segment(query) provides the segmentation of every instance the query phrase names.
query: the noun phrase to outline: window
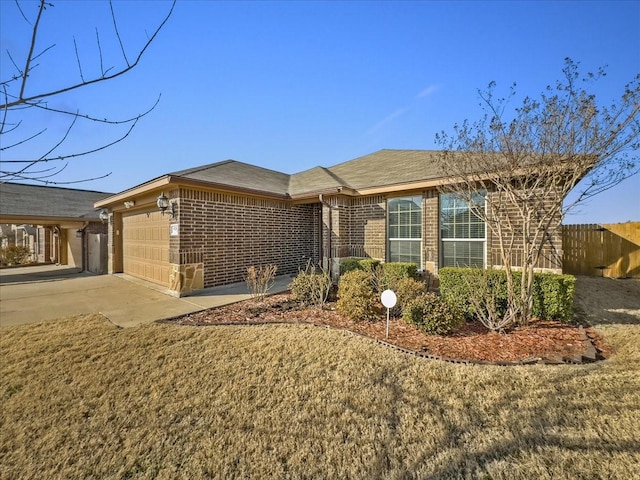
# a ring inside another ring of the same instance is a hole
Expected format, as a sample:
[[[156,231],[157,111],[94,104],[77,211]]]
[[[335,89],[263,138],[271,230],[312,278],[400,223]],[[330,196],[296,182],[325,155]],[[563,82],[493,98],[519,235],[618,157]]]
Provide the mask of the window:
[[[388,200],[388,233],[389,249],[388,260],[392,262],[402,262],[415,263],[419,269],[422,268],[421,263],[422,229],[422,198],[419,196],[395,198]]]
[[[484,221],[475,214],[470,207],[468,202],[454,194],[441,194],[440,199],[440,233],[442,249],[442,267],[467,267],[484,268],[485,262],[486,229]],[[472,198],[476,208],[484,209],[485,202],[483,193],[478,193]]]

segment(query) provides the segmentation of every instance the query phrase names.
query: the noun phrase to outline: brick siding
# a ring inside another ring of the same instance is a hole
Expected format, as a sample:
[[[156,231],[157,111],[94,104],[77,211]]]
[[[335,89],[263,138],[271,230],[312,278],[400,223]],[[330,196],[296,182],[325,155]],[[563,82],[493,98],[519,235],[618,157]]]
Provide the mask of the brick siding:
[[[359,257],[369,257],[386,261],[387,239],[386,198],[380,195],[350,198],[337,196],[328,199],[323,207],[324,243],[328,238],[327,227],[331,218],[331,242],[332,258]],[[423,217],[422,221],[423,239],[423,268],[436,274],[440,260],[439,205],[439,195],[437,189],[422,191]],[[551,227],[540,259],[535,268],[546,270],[557,271],[561,270],[562,244],[560,219],[558,217]],[[491,231],[487,227],[487,266],[501,266],[498,240],[491,237]],[[522,250],[514,250],[512,262],[515,267],[522,265]],[[513,219],[518,219],[513,209],[509,209]],[[329,204],[332,208],[329,215]],[[326,258],[326,251],[322,254]]]
[[[192,189],[181,189],[179,193],[179,215],[180,227],[179,236],[171,238],[172,263],[204,263],[204,288],[243,281],[248,266],[278,265],[278,274],[294,274],[310,260],[314,263],[319,262],[320,204],[294,205],[288,202]]]
[[[548,232],[544,233],[545,237],[543,249],[538,261],[534,268],[547,271],[551,271],[561,273],[562,269],[562,228],[559,214],[554,220],[550,226]],[[502,266],[500,251],[499,240],[497,237],[493,238],[489,227],[487,227],[487,266]],[[502,202],[503,211],[502,218],[505,225],[504,221],[509,215],[514,223],[514,230],[516,231],[517,237],[521,238],[522,234],[522,225],[515,205],[505,209],[504,208],[506,202]],[[518,247],[516,242],[516,247],[512,251],[511,262],[514,267],[522,266],[523,260],[523,249]],[[544,203],[543,208],[550,208],[555,199],[549,198]]]
[[[351,199],[349,207],[350,225],[350,236],[348,242],[348,256],[357,257],[369,257],[385,261],[386,255],[386,201],[383,196],[371,196],[369,197],[360,197]]]

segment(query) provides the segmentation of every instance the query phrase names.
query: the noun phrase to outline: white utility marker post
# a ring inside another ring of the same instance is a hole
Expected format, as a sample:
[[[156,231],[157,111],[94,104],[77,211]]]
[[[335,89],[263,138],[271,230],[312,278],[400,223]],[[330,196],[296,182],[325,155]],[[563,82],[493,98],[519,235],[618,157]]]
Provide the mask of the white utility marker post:
[[[390,308],[392,308],[396,305],[397,301],[397,297],[395,293],[391,290],[388,289],[381,293],[381,299],[383,306],[387,308],[386,336],[386,339],[388,339],[389,331],[389,324]]]

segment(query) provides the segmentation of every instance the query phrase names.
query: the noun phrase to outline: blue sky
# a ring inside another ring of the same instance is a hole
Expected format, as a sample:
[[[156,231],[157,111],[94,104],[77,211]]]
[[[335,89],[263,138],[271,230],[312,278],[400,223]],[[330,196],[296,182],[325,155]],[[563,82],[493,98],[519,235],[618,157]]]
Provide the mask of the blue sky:
[[[329,166],[383,149],[435,149],[434,135],[465,119],[477,119],[481,114],[476,90],[495,80],[504,94],[515,80],[520,95],[538,95],[546,85],[560,78],[565,56],[580,62],[584,72],[606,65],[608,74],[594,91],[605,104],[619,97],[624,87],[640,70],[640,1],[430,2],[266,2],[224,2],[180,0],[164,30],[134,71],[119,79],[57,98],[49,104],[73,108],[102,117],[125,118],[147,109],[162,94],[158,107],[138,124],[129,138],[108,150],[73,161],[55,180],[75,180],[112,172],[110,177],[76,186],[115,193],[165,173],[229,158],[292,174],[318,165]],[[85,75],[98,71],[96,27],[99,31],[104,65],[120,65],[123,57],[113,37],[108,2],[53,0],[54,6],[45,11],[38,46],[56,45],[42,57],[28,87],[33,91],[79,77],[72,39],[75,35]],[[640,221],[640,175],[597,197],[564,223]],[[132,53],[171,5],[167,1],[114,1],[114,7],[126,48]],[[1,60],[2,79],[13,71],[5,51],[23,59],[30,30],[11,0],[0,0]],[[11,153],[15,159],[42,153],[67,128],[68,122],[41,111],[24,119],[29,128],[48,127],[47,136]],[[114,139],[120,130],[89,124],[78,125],[61,151],[91,147]],[[21,3],[26,16],[33,20],[37,5],[34,0]]]

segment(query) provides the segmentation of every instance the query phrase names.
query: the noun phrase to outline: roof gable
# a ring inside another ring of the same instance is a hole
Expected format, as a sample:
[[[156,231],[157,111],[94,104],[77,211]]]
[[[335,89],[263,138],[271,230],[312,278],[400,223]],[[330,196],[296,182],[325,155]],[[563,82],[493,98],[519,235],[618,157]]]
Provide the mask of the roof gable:
[[[286,195],[288,191],[290,175],[233,160],[227,160],[198,167],[177,171],[169,174],[169,176],[201,181],[219,185],[222,185],[280,195]]]

